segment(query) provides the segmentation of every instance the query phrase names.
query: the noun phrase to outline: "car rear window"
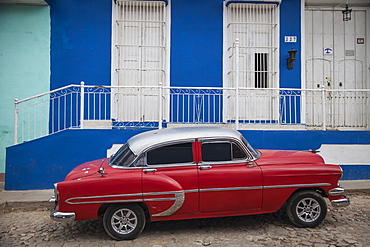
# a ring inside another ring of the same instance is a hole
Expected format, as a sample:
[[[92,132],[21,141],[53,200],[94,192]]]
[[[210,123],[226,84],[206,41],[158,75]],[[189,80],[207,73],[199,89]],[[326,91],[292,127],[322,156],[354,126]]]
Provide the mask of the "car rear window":
[[[193,161],[192,150],[192,143],[183,143],[181,144],[177,144],[160,147],[147,152],[147,164],[150,165],[157,165],[183,163],[188,163]]]

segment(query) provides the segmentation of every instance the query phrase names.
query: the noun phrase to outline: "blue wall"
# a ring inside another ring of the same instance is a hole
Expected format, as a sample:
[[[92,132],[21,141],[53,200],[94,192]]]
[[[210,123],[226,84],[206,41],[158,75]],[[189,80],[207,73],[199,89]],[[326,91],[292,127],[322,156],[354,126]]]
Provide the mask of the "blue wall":
[[[283,0],[280,7],[280,73],[280,88],[301,88],[301,56],[304,51],[301,47],[301,23],[302,19],[301,14],[301,1],[295,0]],[[293,48],[297,50],[296,59],[294,62],[293,69],[289,70],[287,68],[287,59],[289,56],[288,51]],[[297,36],[297,42],[293,43],[285,42],[285,36]]]
[[[91,85],[111,85],[111,49],[112,23],[112,0],[94,0],[87,2],[83,0],[65,0],[63,1],[50,1],[51,11],[51,89],[71,84],[77,84],[82,80]],[[176,86],[209,86],[222,87],[223,43],[223,0],[172,0],[171,5],[171,46],[170,57],[171,69],[170,73],[171,85]],[[280,83],[281,87],[288,87],[299,88],[301,75],[300,61],[301,49],[301,1],[293,0],[284,0],[280,7]],[[293,70],[286,70],[288,52],[293,47],[298,51]],[[298,36],[298,43],[284,43],[284,36]]]
[[[79,84],[81,80],[91,85],[110,85],[111,71],[111,39],[112,5],[112,1],[108,0],[96,0],[92,1],[78,0],[64,0],[62,1],[50,1],[51,13],[51,89],[55,89],[66,85],[75,84]]]
[[[172,0],[171,27],[171,86],[203,86],[222,87],[222,59],[223,21],[223,0],[188,0],[186,1]]]
[[[255,148],[262,149],[271,149],[294,150],[308,150],[310,149],[315,150],[320,148],[321,144],[370,144],[370,131],[310,131],[278,130],[274,131],[264,130],[239,130]]]
[[[67,130],[56,134],[7,148],[6,173],[5,190],[14,190],[51,189],[54,183],[63,180],[70,170],[81,163],[106,157],[106,150],[110,148],[113,143],[125,143],[128,138],[143,131],[144,130]],[[243,130],[241,132],[255,148],[262,149],[304,150],[313,149],[318,149],[322,143],[329,144],[370,144],[370,131],[348,131],[263,131]],[[370,179],[370,166],[343,166],[344,174],[343,179]]]
[[[5,175],[5,190],[24,190],[47,189],[53,188],[53,182],[63,181],[68,172],[78,165],[86,162],[106,157],[107,149],[111,148],[113,143],[124,144],[129,137],[144,131],[142,130],[67,130],[49,136],[13,146],[7,148],[7,154],[6,165],[7,171]]]

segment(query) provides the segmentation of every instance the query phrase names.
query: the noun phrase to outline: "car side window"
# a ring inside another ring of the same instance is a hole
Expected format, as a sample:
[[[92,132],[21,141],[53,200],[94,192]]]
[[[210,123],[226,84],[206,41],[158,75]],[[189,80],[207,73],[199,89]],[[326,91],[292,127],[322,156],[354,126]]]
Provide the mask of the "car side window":
[[[232,159],[231,154],[231,144],[227,142],[217,142],[213,143],[203,143],[202,146],[202,160],[205,161],[229,161]]]
[[[239,146],[234,143],[232,145],[233,159],[245,159],[246,157],[245,153],[241,150]]]
[[[146,166],[145,161],[144,155],[141,155],[132,166],[133,167],[144,167]]]
[[[188,163],[193,161],[192,148],[192,143],[183,143],[181,144],[168,145],[154,149],[147,152],[147,165],[158,165],[169,164],[184,163]]]
[[[209,143],[203,143],[202,146],[202,160],[207,162],[224,161],[229,161],[239,159],[244,159],[246,158],[245,154],[239,147],[239,146],[234,143],[226,142],[211,142]]]

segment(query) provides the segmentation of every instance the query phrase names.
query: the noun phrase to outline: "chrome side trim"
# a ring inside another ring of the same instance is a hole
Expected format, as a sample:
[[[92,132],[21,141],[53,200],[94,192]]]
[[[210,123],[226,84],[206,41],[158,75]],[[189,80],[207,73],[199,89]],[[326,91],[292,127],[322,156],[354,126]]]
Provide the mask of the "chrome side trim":
[[[132,199],[128,200],[119,200],[103,201],[99,201],[83,202],[73,203],[69,202],[67,203],[74,205],[87,204],[104,203],[122,203],[137,202],[141,202],[144,200],[140,199]]]
[[[152,201],[172,201],[177,199],[174,197],[171,198],[160,198],[146,199],[141,200],[145,202],[147,201],[149,202]]]
[[[111,165],[112,168],[118,169],[131,170],[137,169],[154,168],[161,168],[166,167],[164,168],[171,167],[184,167],[197,166],[197,164],[193,162],[188,162],[190,163],[182,163],[170,165],[153,165],[147,166],[149,165],[141,166],[123,166]],[[135,159],[132,163],[132,164],[136,162],[139,159]]]
[[[339,187],[335,188],[329,191],[328,194],[331,196],[338,196],[343,195],[344,191],[344,189]]]
[[[194,190],[189,190],[177,191],[161,192],[157,192],[143,193],[143,196],[161,195],[174,194],[181,192],[188,193],[193,193],[198,192],[198,189],[192,189]]]
[[[191,190],[186,190],[183,192],[188,193],[192,193],[199,192],[199,190],[198,189],[195,189]]]
[[[183,192],[176,192],[175,195],[175,201],[173,205],[168,209],[167,210],[157,214],[153,214],[152,216],[154,217],[165,216],[169,216],[173,214],[179,209],[181,208],[185,200],[185,193]]]
[[[62,222],[70,222],[75,220],[75,213],[73,212],[68,213],[58,212],[54,210],[52,210],[50,216],[50,217],[53,221]]]
[[[147,193],[139,194],[141,193],[133,194],[128,194],[112,195],[100,196],[80,197],[70,198],[65,201],[66,203],[74,205],[84,204],[107,203],[127,203],[131,202],[160,201],[174,201],[173,205],[168,209],[160,213],[152,215],[156,217],[161,216],[167,216],[171,215],[181,208],[185,200],[185,193],[194,193],[199,191],[195,189],[193,190],[178,191],[160,192],[155,192]],[[166,195],[170,194],[174,194],[174,197],[166,198],[137,199],[119,200],[90,201],[80,202],[71,202],[74,200],[92,199],[105,198],[119,197],[140,196],[149,196]],[[65,218],[72,217],[67,213],[58,213],[51,215],[52,219],[56,221],[67,221],[63,219]]]
[[[77,204],[82,204],[103,203],[126,202],[135,202],[149,200],[153,199],[140,199],[118,200],[109,200],[85,202],[71,202],[74,200],[84,200],[104,198],[109,198],[118,197],[116,198],[125,197],[136,197],[140,196],[141,197],[157,195],[162,195],[175,194],[180,192],[187,193],[194,193],[199,191],[195,189],[193,190],[178,191],[158,192],[142,193],[130,194],[108,195],[101,196],[79,197],[70,198],[65,201],[66,203],[74,205]],[[243,187],[218,188],[200,189],[199,192],[225,191],[240,190],[245,190],[268,189],[284,188],[301,187],[324,186],[329,186],[332,184],[326,183],[318,183],[316,184],[301,184],[283,185],[265,186]],[[158,201],[162,199],[158,198],[154,200]],[[166,200],[169,200],[169,198],[162,198]],[[172,200],[176,200],[174,197]]]
[[[347,197],[343,199],[340,199],[331,201],[332,206],[335,207],[345,207],[350,205],[350,199]]]
[[[102,201],[82,202],[72,202],[73,200],[96,199],[102,198],[125,197],[131,197],[143,196],[141,197],[150,196],[162,195],[175,194],[180,192],[187,193],[194,193],[199,191],[196,189],[192,190],[178,191],[158,192],[143,193],[129,194],[109,195],[99,196],[79,197],[70,198],[64,201],[67,203],[73,205],[78,204],[82,204],[101,203],[122,202],[135,202],[139,201],[152,200],[152,199],[141,199],[121,200],[112,200]],[[153,199],[158,201],[161,199],[159,198],[155,199]],[[168,200],[168,197],[163,199]],[[175,201],[175,198],[171,199]]]
[[[283,185],[265,186],[246,187],[237,187],[223,188],[219,188],[201,189],[198,191],[203,192],[222,191],[241,190],[247,190],[266,189],[270,189],[285,188],[304,187],[310,187],[325,186],[329,186],[332,184],[326,183],[318,183],[316,184],[301,184]]]
[[[332,184],[328,183],[319,183],[315,184],[300,184],[284,185],[267,186],[263,186],[264,189],[268,189],[283,188],[301,187],[305,187],[320,186],[329,186]]]
[[[100,202],[96,201],[90,202],[70,202],[74,200],[95,199],[104,198],[121,197],[130,197],[143,196],[143,194],[141,193],[137,193],[135,194],[126,194],[112,195],[98,196],[80,197],[68,198],[70,199],[65,200],[66,203],[74,205],[77,204],[85,204],[98,203],[115,202],[116,202],[116,200],[110,201],[104,201]],[[142,201],[141,198],[140,200]],[[136,199],[135,201],[137,201]]]
[[[254,187],[239,187],[223,188],[218,188],[202,189],[198,190],[201,192],[205,192],[220,191],[224,191],[241,190],[250,190],[263,189],[263,186],[258,186]]]

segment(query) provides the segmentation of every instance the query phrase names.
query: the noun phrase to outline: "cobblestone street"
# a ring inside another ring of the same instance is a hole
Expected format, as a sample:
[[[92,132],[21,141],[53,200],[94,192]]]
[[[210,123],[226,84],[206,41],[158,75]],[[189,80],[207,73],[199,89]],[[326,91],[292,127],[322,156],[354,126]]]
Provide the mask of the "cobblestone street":
[[[68,223],[58,223],[50,220],[48,211],[11,212],[0,215],[0,246],[100,246],[149,246],[153,247],[178,246],[315,246],[319,247],[350,246],[370,246],[370,194],[363,192],[347,193],[351,200],[351,205],[345,208],[335,209],[328,203],[329,211],[325,221],[318,228],[308,229],[294,227],[288,220],[286,214],[280,211],[274,214],[208,219],[159,222],[154,222],[147,225],[143,232],[137,239],[130,241],[113,241],[105,234],[101,221],[93,220]]]

